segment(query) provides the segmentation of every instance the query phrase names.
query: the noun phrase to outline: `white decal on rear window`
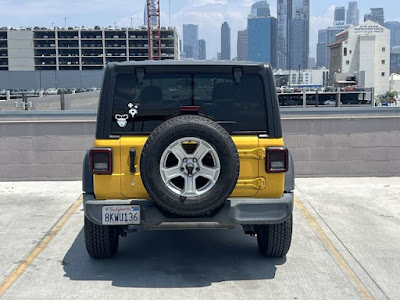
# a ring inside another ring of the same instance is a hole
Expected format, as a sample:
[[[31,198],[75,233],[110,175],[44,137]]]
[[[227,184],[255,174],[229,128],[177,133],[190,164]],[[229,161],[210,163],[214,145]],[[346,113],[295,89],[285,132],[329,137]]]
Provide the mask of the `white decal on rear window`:
[[[128,120],[129,116],[128,114],[119,115],[121,114],[116,114],[115,117],[116,121],[117,119],[117,124],[122,128],[126,127],[127,123],[127,118]]]
[[[130,109],[128,113],[130,114],[133,119],[138,112],[138,110],[137,110],[139,106],[139,104],[135,104],[129,103],[128,106]]]

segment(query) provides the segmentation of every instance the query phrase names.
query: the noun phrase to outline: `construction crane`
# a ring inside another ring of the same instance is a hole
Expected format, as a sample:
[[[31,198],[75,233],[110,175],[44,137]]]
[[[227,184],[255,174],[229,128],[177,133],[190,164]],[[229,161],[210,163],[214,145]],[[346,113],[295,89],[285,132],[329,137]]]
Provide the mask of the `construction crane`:
[[[147,12],[148,46],[148,60],[161,60],[161,38],[160,15],[160,0],[147,0]]]

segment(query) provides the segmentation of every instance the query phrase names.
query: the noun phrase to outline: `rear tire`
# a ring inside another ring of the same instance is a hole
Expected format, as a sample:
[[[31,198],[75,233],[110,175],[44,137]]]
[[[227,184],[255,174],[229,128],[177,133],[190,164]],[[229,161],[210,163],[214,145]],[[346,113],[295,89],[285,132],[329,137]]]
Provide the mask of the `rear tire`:
[[[111,226],[99,225],[95,224],[89,220],[85,216],[84,225],[84,233],[86,248],[88,253],[92,258],[99,259],[112,257],[116,253],[118,249],[119,239],[119,226]]]
[[[256,230],[257,234],[257,238],[258,246],[260,252],[263,256],[270,257],[284,257],[289,250],[291,244],[292,236],[292,214],[287,220],[282,223],[278,224],[258,225]]]

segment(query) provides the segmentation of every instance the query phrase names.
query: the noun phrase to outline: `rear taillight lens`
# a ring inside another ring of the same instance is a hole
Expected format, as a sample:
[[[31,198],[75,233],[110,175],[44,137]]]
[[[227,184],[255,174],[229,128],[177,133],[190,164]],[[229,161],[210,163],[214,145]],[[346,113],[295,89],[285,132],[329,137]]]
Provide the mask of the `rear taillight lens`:
[[[266,149],[266,168],[267,172],[287,172],[288,170],[288,151],[286,148],[282,147],[270,147]]]
[[[112,172],[112,149],[110,148],[95,148],[90,150],[90,169],[91,173],[96,174],[111,174]]]

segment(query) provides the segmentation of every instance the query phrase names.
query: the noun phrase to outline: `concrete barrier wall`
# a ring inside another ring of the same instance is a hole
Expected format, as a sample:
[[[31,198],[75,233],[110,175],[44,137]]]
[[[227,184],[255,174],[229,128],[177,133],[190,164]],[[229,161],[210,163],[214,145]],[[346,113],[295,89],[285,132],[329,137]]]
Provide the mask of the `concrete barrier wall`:
[[[350,176],[367,176],[371,177],[388,176],[400,176],[400,116],[398,117],[376,118],[366,118],[354,119],[350,118],[324,119],[307,118],[303,119],[285,119],[283,123],[285,142],[291,151],[295,160],[296,175],[304,177],[325,176],[339,177]]]
[[[400,176],[400,109],[385,110],[385,114],[375,108],[361,114],[354,111],[335,111],[296,110],[282,111],[282,122],[285,140],[286,144],[293,154],[295,161],[296,175],[300,177],[357,176]],[[80,180],[82,170],[82,161],[86,150],[92,146],[95,132],[95,113],[51,113],[19,112],[12,114],[0,113],[0,181],[37,180]]]
[[[93,145],[95,129],[95,121],[93,115],[86,118],[81,116],[71,119],[60,120],[57,116],[46,118],[35,118],[22,120],[19,118],[15,118],[4,123],[0,120],[0,181],[33,180],[80,180],[82,172],[82,161],[87,149]]]

